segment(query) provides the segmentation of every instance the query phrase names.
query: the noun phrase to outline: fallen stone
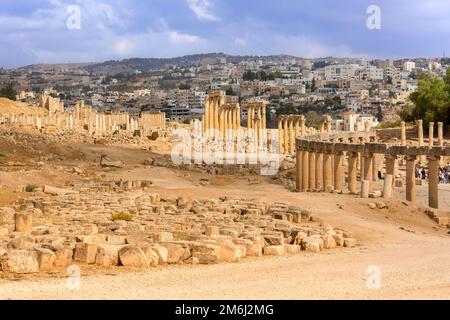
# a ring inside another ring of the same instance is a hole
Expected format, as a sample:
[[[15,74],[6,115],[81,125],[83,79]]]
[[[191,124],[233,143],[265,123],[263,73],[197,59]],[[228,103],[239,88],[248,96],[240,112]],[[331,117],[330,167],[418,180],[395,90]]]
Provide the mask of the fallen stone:
[[[101,244],[97,246],[96,263],[97,265],[106,266],[115,266],[119,265],[119,251],[122,247],[121,245]]]
[[[56,257],[55,253],[51,250],[42,248],[37,248],[39,249],[36,249],[38,261],[39,263],[39,269],[42,271],[49,271],[53,268]]]
[[[0,257],[0,263],[2,271],[20,274],[35,273],[39,271],[39,264],[37,255],[36,251],[32,250],[9,250],[7,253]]]
[[[119,250],[119,258],[121,265],[128,267],[145,268],[149,267],[150,266],[150,262],[146,256],[142,249],[136,246],[126,246]]]
[[[268,246],[264,247],[263,251],[264,255],[281,256],[285,255],[286,249],[285,245],[274,245],[272,246]]]
[[[83,243],[77,243],[75,247],[74,257],[74,261],[79,262],[90,264],[96,264],[97,245],[93,244]]]

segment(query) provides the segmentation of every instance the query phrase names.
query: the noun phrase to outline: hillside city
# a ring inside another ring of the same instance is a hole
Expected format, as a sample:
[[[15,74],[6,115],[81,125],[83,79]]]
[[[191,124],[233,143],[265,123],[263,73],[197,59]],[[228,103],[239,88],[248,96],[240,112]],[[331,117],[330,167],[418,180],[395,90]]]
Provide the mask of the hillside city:
[[[450,62],[449,58],[426,59],[370,60],[347,58],[330,58],[307,59],[290,56],[231,56],[220,53],[188,56],[170,59],[132,59],[99,63],[34,65],[13,69],[0,69],[0,87],[10,86],[16,94],[16,100],[37,105],[42,94],[60,98],[67,110],[74,108],[76,101],[83,100],[99,112],[127,112],[136,118],[143,111],[163,111],[170,120],[188,123],[193,119],[200,119],[204,111],[205,99],[209,92],[221,90],[227,93],[227,103],[241,103],[241,119],[247,119],[247,101],[256,97],[269,101],[267,112],[267,127],[275,127],[277,116],[285,114],[305,114],[308,127],[319,127],[321,115],[328,114],[333,117],[332,129],[338,131],[362,131],[366,122],[370,121],[371,127],[399,125],[400,119],[397,112],[411,104],[408,96],[418,88],[418,80],[422,73],[429,73],[444,77]],[[345,121],[349,117],[353,117],[354,121]]]

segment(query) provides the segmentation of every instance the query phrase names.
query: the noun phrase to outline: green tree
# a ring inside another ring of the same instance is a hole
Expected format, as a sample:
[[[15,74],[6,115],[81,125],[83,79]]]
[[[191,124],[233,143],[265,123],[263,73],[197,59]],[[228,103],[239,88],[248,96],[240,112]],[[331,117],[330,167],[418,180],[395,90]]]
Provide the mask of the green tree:
[[[311,84],[311,92],[315,92],[316,90],[316,81],[314,77]]]
[[[427,127],[429,122],[435,122],[442,121],[448,124],[450,123],[450,94],[449,85],[442,79],[430,73],[424,73],[420,77],[418,89],[410,95],[410,99],[414,102],[415,106],[413,113],[414,119],[423,119]]]
[[[322,117],[315,111],[308,111],[305,115],[305,123],[307,127],[312,127],[318,129],[320,128],[321,120],[322,122]]]
[[[8,98],[9,99],[15,101],[16,99],[17,92],[16,91],[13,87],[12,83],[9,83],[4,87],[0,89],[0,97]]]

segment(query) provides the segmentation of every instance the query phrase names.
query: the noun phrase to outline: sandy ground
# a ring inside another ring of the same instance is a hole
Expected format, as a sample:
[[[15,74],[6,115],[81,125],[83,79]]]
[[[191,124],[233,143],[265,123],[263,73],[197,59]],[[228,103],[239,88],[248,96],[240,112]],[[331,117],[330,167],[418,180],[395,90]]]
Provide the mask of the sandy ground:
[[[369,210],[367,204],[376,201],[348,195],[293,193],[281,186],[271,183],[269,178],[259,178],[263,183],[253,185],[244,177],[215,177],[200,173],[186,173],[163,168],[149,168],[138,165],[146,155],[144,151],[133,150],[133,157],[119,149],[114,155],[127,156],[130,163],[128,168],[107,173],[105,178],[148,179],[154,182],[154,191],[166,196],[211,197],[230,195],[252,198],[262,198],[268,201],[283,201],[309,209],[335,227],[341,227],[353,232],[358,242],[357,247],[350,249],[343,248],[325,251],[319,254],[302,254],[286,257],[247,259],[240,263],[205,266],[171,266],[142,271],[134,270],[111,270],[112,275],[83,275],[81,279],[81,289],[73,291],[67,287],[66,278],[44,278],[14,281],[0,278],[0,299],[316,299],[450,299],[450,237],[446,228],[439,227],[423,213],[423,209],[404,205],[400,200],[389,202],[389,209],[379,210]],[[378,266],[381,272],[381,289],[369,289],[367,280],[371,278],[366,272],[369,266]],[[448,186],[441,186],[440,194],[443,210],[450,210],[448,194],[450,190]],[[426,186],[418,187],[418,198],[425,202]],[[199,187],[199,179],[207,177],[212,184]],[[5,179],[17,173],[3,173],[1,178]],[[95,154],[106,151],[98,149]]]

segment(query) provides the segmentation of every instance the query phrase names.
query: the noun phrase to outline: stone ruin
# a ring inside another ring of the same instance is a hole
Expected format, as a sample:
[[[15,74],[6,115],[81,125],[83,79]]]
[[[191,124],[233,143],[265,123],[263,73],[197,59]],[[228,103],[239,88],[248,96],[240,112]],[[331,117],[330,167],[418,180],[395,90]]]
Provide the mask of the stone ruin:
[[[315,253],[340,246],[353,247],[356,241],[350,232],[329,226],[306,210],[283,203],[270,203],[253,199],[226,197],[218,199],[207,199],[167,198],[151,192],[146,183],[129,182],[125,184],[135,188],[119,188],[117,182],[109,187],[98,185],[78,186],[72,189],[62,189],[47,186],[37,191],[31,199],[19,201],[12,207],[0,207],[0,266],[3,273],[21,274],[62,270],[71,264],[109,267],[116,266],[143,268],[162,266],[170,264],[212,264],[226,262],[238,262],[246,257],[279,256],[308,252]]]

